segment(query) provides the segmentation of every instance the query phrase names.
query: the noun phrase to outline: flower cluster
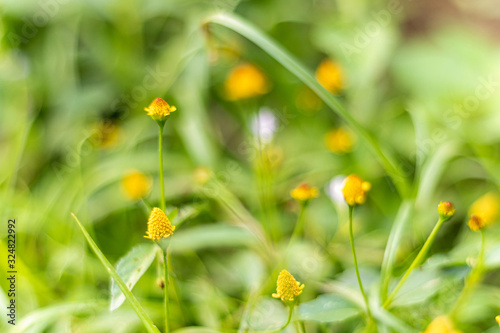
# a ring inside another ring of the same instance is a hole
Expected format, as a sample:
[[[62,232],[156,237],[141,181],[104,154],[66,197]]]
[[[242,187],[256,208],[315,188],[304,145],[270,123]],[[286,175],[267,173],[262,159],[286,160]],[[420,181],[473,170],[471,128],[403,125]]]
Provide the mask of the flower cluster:
[[[166,120],[167,120],[170,115],[170,113],[176,111],[176,107],[174,106],[170,106],[166,101],[161,98],[156,98],[149,106],[148,108],[145,108],[145,110],[149,116],[150,116],[156,121],[162,122]]]
[[[290,302],[294,301],[296,297],[300,295],[305,286],[299,282],[295,280],[292,274],[290,274],[287,270],[283,269],[280,273],[277,282],[277,292],[272,294],[272,297],[280,299],[285,302]]]
[[[175,226],[172,226],[168,218],[160,208],[154,207],[149,217],[148,222],[148,226],[147,235],[143,237],[150,239],[157,240],[171,236],[175,230]]]
[[[372,185],[368,182],[362,180],[358,175],[351,174],[345,179],[344,186],[342,191],[345,200],[349,206],[354,206],[358,204],[363,204],[366,200],[366,194],[370,189]]]
[[[294,189],[290,192],[291,197],[300,202],[305,202],[310,200],[311,199],[318,197],[319,193],[317,188],[313,187],[306,183],[303,183]]]

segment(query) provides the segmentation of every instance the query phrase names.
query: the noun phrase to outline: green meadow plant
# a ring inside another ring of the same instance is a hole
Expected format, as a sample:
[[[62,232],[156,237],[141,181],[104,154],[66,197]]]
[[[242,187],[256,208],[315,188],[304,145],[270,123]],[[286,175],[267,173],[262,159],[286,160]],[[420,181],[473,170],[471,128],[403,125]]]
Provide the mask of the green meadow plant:
[[[225,296],[212,280],[188,282],[188,286],[199,284],[211,302],[204,309],[208,313],[216,307],[215,315],[200,316],[204,327],[186,327],[196,321],[190,313],[175,332],[291,332],[294,323],[296,332],[304,333],[316,331],[393,332],[456,333],[469,328],[460,316],[490,269],[487,257],[487,228],[497,220],[500,200],[493,191],[480,198],[470,207],[468,223],[470,229],[481,236],[479,254],[467,265],[429,255],[442,230],[459,223],[450,219],[458,214],[452,202],[440,202],[437,208],[438,220],[426,238],[404,248],[409,223],[417,219],[416,207],[422,192],[433,187],[437,177],[433,174],[432,165],[416,171],[416,175],[409,175],[399,167],[398,159],[387,143],[380,140],[348,110],[339,94],[345,86],[340,64],[324,59],[314,75],[287,51],[250,23],[233,14],[217,13],[203,19],[203,30],[211,33],[214,26],[223,27],[246,38],[264,51],[298,79],[347,126],[339,126],[325,136],[327,149],[333,154],[347,154],[352,152],[356,137],[375,159],[380,171],[392,184],[400,200],[399,207],[386,205],[373,181],[375,175],[366,170],[363,179],[355,174],[357,168],[348,164],[342,169],[351,175],[344,178],[337,194],[343,198],[342,205],[338,205],[338,231],[335,237],[349,238],[349,247],[330,248],[339,239],[315,234],[320,241],[305,242],[315,230],[310,226],[329,213],[317,209],[316,202],[322,200],[319,189],[304,182],[290,191],[289,182],[280,182],[280,174],[269,155],[274,147],[257,129],[252,138],[257,140],[257,152],[251,159],[249,182],[257,187],[256,199],[243,197],[251,191],[232,188],[212,171],[210,167],[198,166],[194,176],[197,187],[191,190],[209,207],[204,217],[222,216],[223,221],[212,225],[212,233],[202,230],[201,236],[192,231],[198,226],[183,228],[186,233],[184,240],[191,237],[200,243],[247,246],[251,253],[237,257],[231,265],[225,266],[180,244],[179,253],[191,259],[210,277],[214,266],[223,272],[229,292]],[[147,217],[146,237],[152,242],[133,246],[113,267],[84,225],[73,215],[87,242],[111,278],[110,297],[110,311],[117,310],[126,300],[138,316],[147,332],[160,332],[132,291],[139,280],[155,262],[162,267],[158,282],[163,291],[163,332],[169,332],[180,320],[173,319],[173,303],[178,313],[190,312],[183,304],[172,263],[172,251],[176,251],[175,238],[183,236],[178,227],[190,217],[180,217],[179,209],[167,210],[164,174],[164,127],[171,113],[177,110],[161,98],[156,98],[145,110],[158,126],[158,151],[159,201],[152,206],[147,199],[152,184],[148,176],[138,171],[131,172],[121,181],[129,199],[142,204]],[[250,130],[252,116],[262,116],[258,99],[270,92],[271,82],[262,69],[246,61],[234,66],[224,82],[222,95],[236,110],[244,131]],[[356,231],[366,227],[373,218],[365,209],[367,201],[378,205],[385,213],[394,207],[398,211],[390,228],[382,231],[385,246],[369,264],[357,258],[371,259],[371,249],[360,247]],[[433,319],[417,325],[404,311],[427,311],[417,307],[434,297],[451,298],[449,302],[427,316]],[[311,265],[321,266],[320,260],[330,261],[325,272],[304,266],[310,258],[308,246],[317,248],[323,256]],[[451,296],[438,289],[445,277],[460,287]],[[247,288],[235,287],[233,272],[242,269]],[[253,199],[258,203],[260,218],[249,207]],[[304,279],[309,270],[321,277]],[[337,258],[352,256],[352,265]],[[175,291],[178,302],[171,302],[168,297]],[[289,192],[292,200],[278,200]],[[284,170],[285,176],[293,175],[293,171]],[[219,328],[212,327],[217,320],[221,323]],[[337,176],[327,169],[328,177]],[[252,266],[246,261],[263,263]],[[500,326],[500,315],[495,319]],[[297,281],[294,275],[309,287]]]

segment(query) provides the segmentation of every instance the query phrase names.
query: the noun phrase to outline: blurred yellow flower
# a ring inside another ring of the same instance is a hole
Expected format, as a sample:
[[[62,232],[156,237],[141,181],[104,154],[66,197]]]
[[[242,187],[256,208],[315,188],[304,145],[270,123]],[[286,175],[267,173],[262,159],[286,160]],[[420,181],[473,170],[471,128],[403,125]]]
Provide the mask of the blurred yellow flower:
[[[299,282],[295,280],[295,279],[287,270],[283,269],[280,273],[277,282],[277,292],[272,294],[272,297],[280,299],[285,302],[290,302],[294,301],[296,297],[300,295],[305,286]]]
[[[307,183],[303,183],[294,189],[290,192],[291,197],[298,201],[304,202],[310,200],[310,199],[318,197],[319,193],[317,188],[316,187],[312,187],[308,184]]]
[[[154,207],[149,217],[148,222],[147,236],[143,237],[154,240],[158,240],[162,238],[166,238],[172,235],[175,229],[175,226],[172,226],[168,218],[160,208]]]
[[[298,108],[307,112],[308,113],[314,113],[320,110],[322,106],[322,101],[311,89],[307,87],[303,87],[297,94],[295,102],[297,107]]]
[[[354,206],[357,204],[363,204],[366,200],[366,194],[370,189],[372,185],[368,182],[362,180],[358,175],[351,174],[345,179],[344,184],[342,191],[345,200],[349,206]]]
[[[200,166],[195,169],[193,175],[195,183],[202,186],[206,184],[210,179],[212,176],[212,172],[209,168],[204,166]]]
[[[346,127],[342,127],[330,130],[324,137],[325,143],[328,149],[334,153],[340,154],[343,153],[351,152],[356,139],[355,135]]]
[[[344,80],[341,65],[329,59],[324,59],[317,68],[316,73],[316,79],[324,88],[330,92],[335,94],[339,92],[344,86]]]
[[[446,316],[438,316],[432,321],[426,329],[424,333],[461,333],[461,331],[455,329],[453,324],[451,320]]]
[[[122,187],[127,198],[131,200],[138,200],[146,196],[150,191],[152,184],[151,179],[142,173],[138,171],[134,170],[125,175],[122,180]]]
[[[451,218],[455,213],[455,209],[451,202],[440,202],[440,203],[438,206],[438,212],[442,219],[447,220]]]
[[[248,63],[244,63],[233,69],[229,74],[225,82],[225,87],[227,98],[230,100],[237,100],[255,97],[267,93],[269,90],[269,84],[265,75],[255,66]]]
[[[152,117],[155,121],[163,121],[167,119],[170,115],[170,113],[176,111],[176,107],[174,106],[170,106],[166,101],[161,98],[156,98],[149,106],[149,107],[144,109],[147,111],[147,114]]]
[[[500,327],[500,315],[499,315],[495,317],[496,320]]]
[[[475,201],[471,206],[469,210],[469,214],[470,218],[468,224],[472,231],[477,231],[490,224],[496,221],[498,217],[500,205],[500,199],[497,194],[491,192],[484,195]]]
[[[116,125],[110,121],[101,121],[95,125],[94,131],[91,140],[94,145],[100,148],[109,148],[117,145],[119,141],[122,134],[121,129]]]

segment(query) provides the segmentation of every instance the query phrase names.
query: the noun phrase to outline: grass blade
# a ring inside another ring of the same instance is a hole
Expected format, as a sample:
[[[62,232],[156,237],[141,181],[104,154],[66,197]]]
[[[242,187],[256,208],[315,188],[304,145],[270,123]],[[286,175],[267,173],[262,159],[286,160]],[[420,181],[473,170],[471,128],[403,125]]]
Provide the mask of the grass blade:
[[[127,287],[114,268],[104,255],[100,250],[76,216],[72,213],[73,218],[75,219],[90,246],[98,258],[102,263],[105,267],[110,275],[114,280],[119,287],[122,292],[130,303],[132,307],[139,317],[143,324],[146,328],[148,332],[153,333],[160,333],[159,329],[157,328],[147,314],[138,301],[135,297]]]
[[[394,160],[388,153],[383,151],[377,142],[368,131],[356,121],[338,100],[318,83],[309,71],[288,52],[273,40],[260,31],[250,23],[235,15],[227,13],[219,13],[209,17],[205,22],[218,24],[237,32],[251,41],[261,48],[298,78],[312,90],[336,113],[350,125],[353,129],[368,145],[393,181],[402,197],[407,197],[409,194],[409,188],[406,178],[403,174],[395,165]]]

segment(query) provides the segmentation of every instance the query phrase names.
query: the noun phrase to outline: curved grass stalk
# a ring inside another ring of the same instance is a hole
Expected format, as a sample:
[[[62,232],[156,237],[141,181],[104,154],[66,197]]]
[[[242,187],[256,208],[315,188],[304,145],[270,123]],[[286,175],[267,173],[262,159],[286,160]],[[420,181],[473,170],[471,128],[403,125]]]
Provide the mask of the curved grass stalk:
[[[235,15],[227,13],[219,13],[209,17],[205,20],[205,24],[212,23],[218,24],[230,29],[238,33],[253,42],[291,72],[312,90],[322,99],[325,104],[349,124],[352,128],[368,145],[393,181],[401,196],[407,198],[410,194],[408,181],[402,172],[396,166],[393,158],[379,146],[375,138],[359,124],[338,100],[318,83],[309,71],[284,49],[275,42],[260,31],[250,23]]]
[[[354,265],[357,279],[360,290],[364,300],[368,317],[368,322],[370,326],[374,321],[370,308],[367,296],[364,290],[362,282],[359,271],[355,249],[354,243],[353,228],[353,213],[354,207],[349,205],[349,234],[351,249],[353,257]]]
[[[108,273],[113,279],[119,287],[122,292],[126,298],[130,303],[133,309],[137,314],[148,332],[151,333],[160,333],[159,329],[155,325],[145,311],[141,305],[126,285],[114,268],[101,251],[84,227],[75,215],[76,214],[71,213],[73,217],[76,221],[87,241],[89,245],[103,265],[106,269]]]
[[[420,265],[425,257],[437,234],[442,225],[446,221],[442,218],[439,219],[423,246],[416,257],[395,288],[384,303],[383,306],[384,308],[388,308],[391,304],[393,300],[397,295],[398,292],[405,282],[413,270],[415,268]]]

